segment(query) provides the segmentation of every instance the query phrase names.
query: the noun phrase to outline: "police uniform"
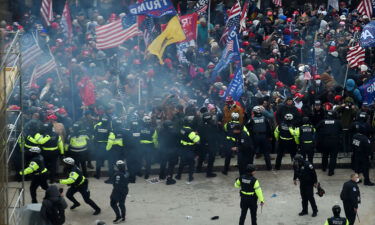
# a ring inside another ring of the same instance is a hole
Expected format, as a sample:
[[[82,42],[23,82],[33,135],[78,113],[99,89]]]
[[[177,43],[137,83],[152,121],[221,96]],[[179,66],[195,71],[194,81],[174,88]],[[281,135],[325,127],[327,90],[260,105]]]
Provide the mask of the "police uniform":
[[[71,185],[70,186],[66,194],[66,196],[69,200],[73,202],[74,205],[70,208],[73,209],[79,206],[81,204],[74,198],[74,194],[78,192],[82,195],[82,197],[86,203],[92,207],[95,211],[96,212],[100,212],[100,209],[96,204],[90,197],[90,192],[88,188],[88,182],[87,178],[83,175],[81,171],[78,167],[74,165],[70,169],[69,177],[66,179],[62,179],[58,182],[61,184]]]
[[[318,139],[317,148],[319,152],[322,152],[322,168],[324,172],[327,168],[327,165],[329,170],[328,175],[333,175],[336,164],[337,157],[338,151],[340,147],[342,130],[342,126],[340,121],[331,118],[327,118],[318,123],[316,127],[317,131],[317,135]],[[328,156],[330,160],[328,164]]]
[[[140,146],[142,154],[141,155],[143,159],[144,157],[145,163],[145,179],[148,179],[150,172],[152,162],[153,158],[156,154],[155,155],[155,151],[158,146],[158,133],[156,129],[152,127],[151,128],[151,124],[143,123],[143,124],[140,130]]]
[[[283,156],[285,152],[289,151],[291,158],[293,159],[296,154],[297,148],[296,150],[295,134],[295,130],[292,125],[284,122],[281,122],[275,129],[274,134],[275,138],[278,142],[278,149],[277,156],[275,164],[275,168],[276,170],[280,170],[282,159]]]
[[[129,181],[130,183],[134,183],[136,179],[136,174],[141,175],[141,167],[140,140],[140,126],[138,120],[132,120],[129,125],[130,125],[129,131],[128,133],[129,137],[126,137],[127,143],[127,154],[128,152],[127,159],[127,164],[129,175]]]
[[[241,205],[241,214],[239,222],[239,225],[243,225],[245,221],[248,209],[251,209],[250,210],[252,225],[256,225],[257,223],[257,204],[258,200],[262,203],[264,203],[264,199],[261,187],[260,186],[259,182],[256,178],[249,174],[244,174],[239,177],[236,181],[234,185],[237,188],[241,188],[240,192],[241,200],[240,207]]]
[[[218,144],[219,136],[219,131],[217,126],[214,122],[210,115],[209,119],[207,118],[208,119],[203,118],[203,120],[198,127],[198,132],[201,138],[200,142],[200,146],[198,154],[199,158],[198,157],[197,170],[197,171],[201,172],[203,163],[207,158],[207,165],[206,176],[208,177],[212,177],[216,175],[212,172],[212,171]]]
[[[360,133],[357,133],[353,135],[352,142],[352,146],[353,152],[356,156],[355,157],[354,166],[356,174],[357,173],[363,173],[364,179],[364,184],[367,185],[373,185],[369,177],[370,161],[371,153],[372,155],[371,143],[367,136],[364,135]]]
[[[51,130],[46,132],[47,133],[43,133],[43,138],[40,139],[39,144],[41,145],[42,153],[43,156],[45,160],[46,166],[50,173],[50,182],[52,183],[56,177],[58,156],[60,155],[64,155],[64,145],[61,137],[56,133]]]
[[[349,225],[349,221],[345,218],[343,217],[330,217],[332,218],[328,218],[325,223],[324,225]]]
[[[25,175],[32,174],[32,180],[30,186],[30,193],[32,201],[32,203],[37,203],[36,192],[37,188],[40,186],[45,190],[47,190],[49,186],[48,187],[47,178],[48,170],[45,166],[44,157],[40,154],[39,154],[35,156],[30,160],[29,166],[19,173],[21,175]]]
[[[125,202],[128,192],[129,174],[125,172],[121,171],[117,171],[111,176],[110,180],[113,185],[113,189],[110,198],[110,204],[116,215],[116,218],[121,218],[125,221],[126,211]]]
[[[95,153],[94,153],[96,157],[96,173],[95,178],[99,179],[101,175],[101,168],[104,164],[104,162],[107,158],[108,156],[106,153],[106,146],[108,141],[109,135],[111,131],[111,127],[110,122],[106,121],[107,122],[100,122],[94,125],[94,135],[93,139],[95,144]]]
[[[159,179],[165,179],[167,176],[170,180],[173,176],[174,168],[178,161],[178,156],[177,151],[180,144],[179,141],[179,137],[177,131],[173,125],[173,124],[170,120],[170,123],[164,124],[163,128],[161,129],[159,133],[159,137],[160,153],[161,153],[160,158],[161,159],[160,164]]]
[[[87,176],[87,169],[86,165],[88,148],[89,137],[87,135],[73,132],[72,134],[68,136],[66,148],[67,150],[67,155],[68,155],[74,159],[78,166],[80,166],[82,170],[84,176]]]
[[[317,184],[317,177],[316,172],[313,166],[313,164],[308,161],[301,159],[304,160],[299,163],[298,164],[298,160],[295,160],[293,165],[294,169],[294,175],[293,180],[295,181],[298,179],[300,183],[300,192],[302,200],[302,211],[299,215],[303,215],[308,213],[308,202],[310,202],[312,210],[313,210],[313,216],[315,213],[315,217],[318,211],[314,196],[314,184]]]
[[[344,209],[346,217],[349,221],[349,225],[353,225],[355,221],[356,217],[356,211],[353,209],[358,209],[358,204],[359,204],[361,200],[360,195],[360,191],[358,186],[356,182],[350,180],[346,182],[345,182],[343,186],[343,188],[341,192],[340,197],[343,202]]]
[[[180,151],[181,155],[181,159],[176,177],[176,179],[181,179],[181,175],[184,167],[186,164],[188,167],[189,179],[187,180],[192,181],[193,179],[194,168],[195,160],[195,149],[200,140],[200,136],[195,132],[193,131],[191,127],[187,126],[183,126],[180,130],[180,143],[181,149]]]
[[[304,158],[305,160],[307,156],[307,158],[310,163],[313,163],[314,154],[315,136],[316,130],[312,125],[307,123],[308,124],[304,124],[300,127],[295,130],[296,131],[295,135],[296,139],[296,143],[300,145],[301,150],[301,154]]]
[[[226,134],[225,157],[224,168],[222,172],[223,174],[227,175],[227,173],[229,169],[230,163],[233,153],[232,147],[240,147],[245,144],[249,147],[250,147],[250,139],[249,141],[250,134],[246,127],[241,125],[240,125],[239,121],[233,121],[226,123],[224,126],[224,130]],[[250,163],[251,161],[252,163],[254,155],[251,150],[251,152],[247,152],[247,155]],[[239,129],[241,130],[240,135],[232,133],[235,129]],[[241,166],[241,169],[239,168],[241,174],[243,169]],[[239,162],[241,158],[237,158],[238,162]],[[245,153],[243,149],[242,151],[240,152]],[[239,151],[241,149],[238,149],[238,153]],[[242,159],[244,159],[243,156]],[[247,165],[246,163],[245,166]]]
[[[106,149],[109,153],[108,162],[108,169],[109,177],[111,177],[114,173],[114,167],[117,160],[123,160],[125,156],[124,151],[125,153],[125,139],[126,133],[125,135],[125,130],[119,127],[117,127],[114,131],[110,133],[106,147]]]
[[[271,137],[271,127],[268,121],[264,116],[260,114],[261,115],[256,115],[251,119],[249,121],[247,125],[248,130],[251,132],[252,140],[253,138],[254,146],[259,149],[259,153],[263,154],[267,169],[270,170],[272,169],[270,156],[270,152],[271,144],[269,140]],[[256,151],[258,153],[256,148],[255,152]]]

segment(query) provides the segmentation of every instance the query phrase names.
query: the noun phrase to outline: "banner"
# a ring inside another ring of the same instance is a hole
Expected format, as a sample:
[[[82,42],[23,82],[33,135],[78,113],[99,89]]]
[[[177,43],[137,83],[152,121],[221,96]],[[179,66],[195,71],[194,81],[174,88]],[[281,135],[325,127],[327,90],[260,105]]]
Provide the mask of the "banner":
[[[131,14],[136,15],[145,15],[158,18],[169,14],[177,14],[177,13],[173,5],[170,1],[171,0],[146,0],[142,2],[133,4],[129,6],[129,10]]]
[[[206,16],[208,7],[209,0],[198,0],[194,7],[194,11],[198,13],[201,16]]]
[[[365,48],[368,47],[375,47],[375,21],[372,21],[364,27],[362,33],[361,32],[360,42],[360,46]]]
[[[226,46],[222,54],[221,58],[213,70],[211,78],[211,81],[214,81],[218,73],[222,71],[230,62],[234,62],[238,66],[239,63],[241,59],[239,49],[238,39],[238,35],[236,31],[236,26],[232,26],[230,30],[229,31],[228,40],[227,38]]]
[[[162,57],[166,47],[171,44],[175,43],[180,42],[186,39],[185,35],[183,31],[177,16],[175,16],[169,21],[166,29],[151,43],[147,49],[150,53],[155,55],[159,58],[160,64],[164,64]]]
[[[240,67],[237,67],[237,72],[236,70],[235,76],[230,83],[226,91],[226,93],[224,97],[229,96],[230,96],[234,99],[232,100],[238,101],[242,95],[243,93],[243,88],[244,84],[242,72],[242,66],[238,66]]]
[[[186,39],[185,41],[196,40],[197,36],[197,27],[198,15],[197,13],[194,13],[185,15],[179,17],[184,33],[185,33]]]
[[[371,105],[374,104],[375,96],[375,78],[374,78],[370,80],[363,85],[359,87],[359,89],[363,99],[363,104],[367,105]]]

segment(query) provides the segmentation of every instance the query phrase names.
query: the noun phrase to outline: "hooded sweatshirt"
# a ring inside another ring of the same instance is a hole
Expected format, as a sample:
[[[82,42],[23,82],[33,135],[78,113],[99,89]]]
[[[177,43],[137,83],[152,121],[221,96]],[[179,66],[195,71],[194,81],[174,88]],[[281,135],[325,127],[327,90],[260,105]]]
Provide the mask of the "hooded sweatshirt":
[[[65,220],[65,216],[64,211],[67,207],[67,204],[64,198],[61,196],[57,186],[53,185],[51,185],[46,191],[46,193],[43,202],[42,201],[41,214],[42,218],[49,224],[56,225],[60,225],[64,224]]]

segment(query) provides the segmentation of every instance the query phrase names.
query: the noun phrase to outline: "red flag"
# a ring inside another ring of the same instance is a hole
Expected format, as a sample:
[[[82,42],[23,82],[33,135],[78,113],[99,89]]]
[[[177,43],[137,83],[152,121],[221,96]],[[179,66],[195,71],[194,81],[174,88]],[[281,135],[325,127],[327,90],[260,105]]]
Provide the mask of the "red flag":
[[[52,2],[52,0],[42,0],[42,3],[40,11],[41,11],[41,14],[47,26],[50,26],[51,22],[53,19]]]
[[[197,13],[194,13],[185,15],[179,17],[182,27],[186,37],[186,40],[183,41],[186,42],[184,41],[196,40],[197,36],[197,25],[198,15]]]
[[[72,31],[72,24],[70,12],[68,1],[66,1],[63,11],[61,19],[61,24],[63,31],[69,42],[71,42],[73,36]]]

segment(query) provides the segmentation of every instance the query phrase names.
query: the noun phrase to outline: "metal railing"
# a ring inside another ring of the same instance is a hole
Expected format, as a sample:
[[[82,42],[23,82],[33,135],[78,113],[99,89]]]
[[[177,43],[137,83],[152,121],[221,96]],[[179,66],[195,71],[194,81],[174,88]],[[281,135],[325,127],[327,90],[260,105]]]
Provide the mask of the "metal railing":
[[[10,187],[9,184],[10,164],[13,156],[17,148],[17,140],[22,137],[23,131],[22,97],[21,59],[22,60],[20,41],[21,31],[13,32],[13,38],[10,44],[6,50],[1,49],[0,84],[0,157],[0,225],[18,225],[20,222],[20,209],[24,204],[24,182],[16,183],[17,187]],[[17,103],[21,108],[20,110],[12,111],[7,110],[9,101],[15,90],[19,91],[19,100]],[[19,113],[10,121],[10,115],[15,112]],[[24,164],[24,157],[22,153],[22,169]],[[22,148],[20,152],[24,152]]]

